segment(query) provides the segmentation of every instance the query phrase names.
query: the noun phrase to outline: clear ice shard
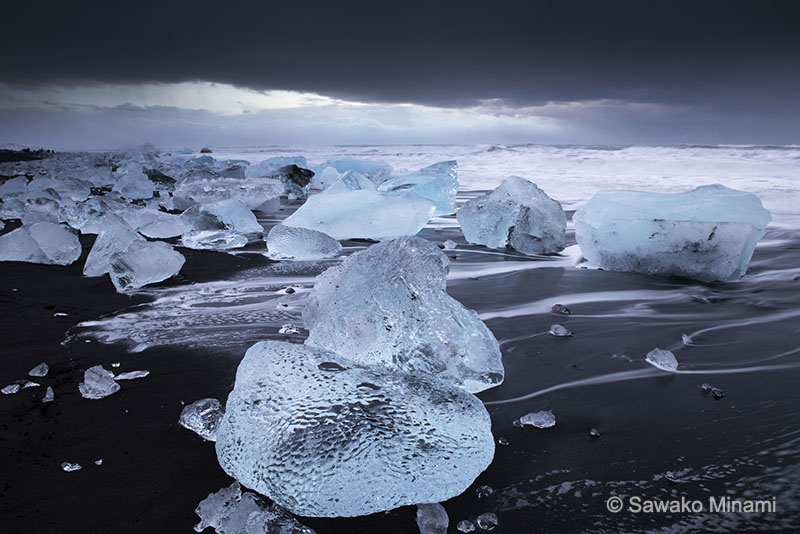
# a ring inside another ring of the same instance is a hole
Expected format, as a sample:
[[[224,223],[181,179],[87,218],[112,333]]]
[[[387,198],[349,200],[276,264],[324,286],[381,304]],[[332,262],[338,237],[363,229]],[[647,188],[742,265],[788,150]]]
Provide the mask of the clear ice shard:
[[[463,492],[492,461],[494,448],[490,419],[481,401],[464,390],[433,376],[359,364],[332,352],[289,342],[263,341],[249,348],[237,371],[234,389],[228,398],[225,414],[217,432],[216,454],[223,469],[236,479],[298,515],[318,517],[359,516],[422,502],[441,502]]]
[[[258,222],[255,216],[245,203],[239,200],[228,199],[190,207],[181,215],[194,230],[218,230],[222,229],[236,231],[242,233],[263,233],[263,228]]]
[[[416,522],[419,528],[420,534],[447,534],[447,530],[449,523],[449,518],[443,506],[438,503],[432,504],[417,504]]]
[[[117,381],[122,380],[130,380],[147,377],[151,373],[147,370],[138,370],[134,371],[131,371],[118,374],[113,378]]]
[[[522,426],[532,426],[538,428],[549,428],[555,426],[556,421],[553,411],[545,410],[543,411],[533,412],[522,416],[519,420]]]
[[[206,398],[194,402],[184,407],[180,415],[179,424],[185,428],[194,432],[207,441],[216,441],[217,429],[224,413],[224,409],[220,401],[214,398]]]
[[[339,265],[332,267],[318,276],[303,313],[304,322],[309,331],[308,345],[337,352],[353,360],[370,365],[379,364],[408,371],[423,372],[439,376],[474,393],[496,386],[502,382],[504,374],[498,341],[476,314],[446,293],[446,279],[449,268],[449,259],[434,243],[417,237],[404,237],[371,246],[348,257]]]
[[[67,462],[63,462],[61,465],[62,470],[66,472],[72,472],[77,471],[82,469],[81,465],[77,463]]]
[[[22,385],[18,384],[11,384],[4,387],[0,390],[2,393],[7,395],[14,394],[20,391]]]
[[[125,252],[117,252],[111,256],[109,272],[114,285],[120,292],[163,281],[177,274],[185,262],[184,256],[174,250],[172,246],[163,242],[137,242],[132,243]]]
[[[324,194],[335,194],[358,190],[370,190],[374,191],[377,189],[374,183],[364,176],[357,172],[353,171],[346,171],[331,185],[325,189]]]
[[[471,521],[467,520],[461,520],[457,525],[458,532],[465,533],[473,533],[476,529],[474,525]]]
[[[243,247],[247,245],[249,241],[247,236],[239,232],[228,230],[199,230],[185,233],[181,238],[181,246],[188,248],[199,250],[214,250],[219,251],[230,250]]]
[[[84,381],[79,384],[79,391],[84,398],[91,399],[100,399],[116,393],[121,388],[114,378],[114,374],[101,366],[97,365],[86,370],[84,374]]]
[[[48,403],[54,401],[54,391],[52,387],[48,386],[46,389],[45,394],[42,399],[43,404],[44,403]]]
[[[476,524],[483,530],[490,531],[497,527],[498,523],[498,518],[496,514],[490,512],[479,515],[476,519]]]
[[[338,241],[325,233],[307,228],[287,226],[279,223],[271,229],[266,238],[268,257],[275,260],[316,260],[335,256],[343,249]]]
[[[503,181],[495,190],[466,202],[458,211],[457,218],[468,242],[498,249],[510,248],[524,254],[532,255],[557,253],[566,246],[566,216],[560,203],[550,197],[535,184],[519,176],[511,176]]]
[[[562,325],[558,324],[552,324],[550,329],[548,333],[555,337],[569,337],[574,334]]]
[[[138,200],[151,198],[156,190],[156,186],[147,176],[143,171],[141,165],[130,164],[127,167],[120,169],[120,177],[111,190],[117,192],[124,198],[134,200]]]
[[[388,239],[405,235],[414,235],[426,225],[435,210],[434,204],[429,200],[414,194],[406,194],[390,196],[369,190],[355,190],[348,192],[328,195],[319,194],[312,196],[296,211],[283,221],[283,225],[307,228],[325,233],[337,240],[357,238],[379,240]]]
[[[662,370],[672,372],[677,370],[678,362],[674,355],[671,351],[657,348],[647,353],[645,360],[653,366]]]
[[[379,185],[378,190],[387,194],[414,193],[435,203],[435,209],[434,216],[452,215],[456,213],[456,196],[459,185],[457,178],[457,161],[445,161],[434,164],[408,175],[390,178]]]
[[[202,501],[198,505],[195,512],[201,519],[194,529],[198,533],[211,526],[218,534],[316,534],[313,530],[301,524],[283,508],[276,504],[267,505],[258,495],[248,491],[243,492],[240,483],[236,482],[232,485],[210,494]]]
[[[365,160],[349,159],[343,159],[339,160],[329,160],[312,168],[318,174],[325,173],[327,168],[332,168],[338,173],[344,173],[348,171],[355,171],[371,180],[376,185],[381,183],[389,177],[393,169],[388,163]],[[326,187],[331,184],[322,184]]]
[[[28,372],[29,376],[34,377],[43,377],[47,375],[49,371],[49,367],[47,363],[43,362],[33,368]]]
[[[17,261],[33,263],[59,265],[69,265],[80,257],[82,249],[79,239],[75,232],[69,227],[51,222],[36,222],[30,225],[26,224],[0,237],[0,261]]]
[[[771,217],[756,195],[717,184],[699,187],[686,193],[666,194],[635,191],[600,191],[574,214],[576,239],[585,258],[590,264],[607,270],[631,271],[664,276],[679,276],[705,281],[726,281],[738,279],[744,275],[758,240],[763,236]]]
[[[103,219],[103,228],[98,235],[87,257],[83,271],[84,275],[90,277],[101,276],[110,270],[113,256],[118,253],[124,253],[135,243],[143,244],[147,241],[125,223],[115,216],[108,216]]]

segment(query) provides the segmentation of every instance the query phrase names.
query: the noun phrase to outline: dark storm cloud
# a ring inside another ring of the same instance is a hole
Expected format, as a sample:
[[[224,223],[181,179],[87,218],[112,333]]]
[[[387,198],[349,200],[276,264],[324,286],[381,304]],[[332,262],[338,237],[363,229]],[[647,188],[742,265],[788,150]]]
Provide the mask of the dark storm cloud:
[[[169,82],[209,80],[253,88],[301,90],[362,101],[383,102],[411,102],[449,106],[469,105],[479,99],[501,98],[516,106],[545,102],[605,99],[685,105],[726,110],[746,106],[755,113],[797,113],[796,93],[800,76],[800,3],[787,1],[722,2],[718,1],[554,2],[319,2],[151,2],[125,3],[91,0],[78,3],[34,1],[6,5],[0,36],[5,55],[0,79],[13,83],[72,82]]]

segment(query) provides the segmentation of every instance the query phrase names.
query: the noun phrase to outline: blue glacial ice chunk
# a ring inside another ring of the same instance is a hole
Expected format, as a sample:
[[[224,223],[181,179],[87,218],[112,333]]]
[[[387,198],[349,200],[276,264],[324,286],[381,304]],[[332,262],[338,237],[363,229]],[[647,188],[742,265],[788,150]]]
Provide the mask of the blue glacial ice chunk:
[[[101,276],[110,271],[112,258],[115,254],[127,252],[134,242],[141,244],[147,241],[128,225],[114,215],[102,217],[102,228],[87,257],[83,271],[84,276],[92,277]]]
[[[242,180],[219,178],[211,178],[195,181],[181,182],[177,186],[173,196],[174,203],[180,209],[185,209],[195,204],[207,204],[222,200],[239,200],[245,203],[250,210],[265,211],[275,211],[275,206],[284,192],[285,186],[280,180],[267,178]]]
[[[260,496],[248,491],[242,491],[240,483],[236,482],[232,485],[210,494],[202,501],[198,505],[195,512],[200,518],[199,523],[193,529],[197,532],[202,532],[209,527],[213,528],[217,534],[316,534],[313,530],[299,523],[295,518],[279,505],[274,504],[267,505]]]
[[[511,176],[502,182],[500,186],[493,191],[470,200],[459,209],[457,217],[465,237],[469,243],[484,245],[490,248],[511,248],[521,253],[531,255],[556,253],[564,248],[566,241],[566,216],[560,203],[550,197],[535,184],[521,177]]]
[[[126,167],[120,169],[120,177],[112,189],[112,191],[118,192],[122,197],[130,200],[145,199],[152,198],[157,187],[147,176],[143,171],[142,165],[136,164],[131,164]]]
[[[434,211],[434,203],[415,194],[405,194],[397,196],[389,196],[368,190],[357,190],[343,193],[329,195],[321,194],[312,196],[296,211],[283,221],[283,225],[308,228],[325,233],[338,240],[357,238],[380,240],[406,235],[413,235],[420,231],[429,220]]]
[[[446,511],[442,505],[438,503],[417,505],[416,521],[419,528],[420,534],[447,534],[447,530],[449,523],[449,518]]]
[[[453,160],[436,163],[406,176],[392,177],[381,183],[377,190],[388,194],[415,193],[434,202],[436,206],[434,216],[450,215],[456,213],[456,196],[459,185],[457,178],[457,162]]]
[[[96,400],[106,397],[115,393],[121,388],[115,380],[112,372],[105,369],[101,366],[97,365],[86,370],[84,374],[84,381],[79,384],[79,391],[84,398]]]
[[[188,248],[199,250],[212,250],[221,251],[230,250],[243,247],[247,245],[249,240],[246,235],[236,231],[228,230],[198,230],[185,233],[181,238],[181,245]]]
[[[287,226],[279,223],[271,229],[266,238],[268,257],[275,260],[316,260],[336,256],[342,248],[339,242],[328,235],[318,231],[305,228]]]
[[[111,256],[109,274],[114,285],[119,292],[142,287],[146,285],[163,281],[177,274],[185,262],[185,258],[170,245],[163,242],[146,242],[135,241],[123,252],[117,252]]]
[[[20,227],[0,237],[0,261],[16,261],[34,263],[58,265],[69,265],[80,257],[82,248],[75,231],[66,226],[50,222],[43,221]]]
[[[494,336],[473,310],[468,309],[446,293],[446,278],[449,268],[449,258],[433,243],[417,237],[404,237],[371,246],[346,258],[340,265],[332,267],[318,276],[303,313],[304,322],[310,333],[306,343],[312,346],[337,352],[364,364],[394,367],[404,370],[434,374],[474,393],[501,384],[504,374],[499,346]]]
[[[301,156],[279,156],[266,159],[245,168],[245,177],[254,179],[268,177],[273,175],[280,169],[287,166],[294,165],[301,168],[307,168],[307,161],[305,157]]]
[[[422,502],[440,502],[462,493],[489,464],[495,452],[490,419],[481,401],[464,390],[432,376],[358,364],[332,352],[289,342],[263,341],[249,348],[238,369],[234,388],[227,401],[225,414],[217,432],[216,453],[223,469],[246,486],[266,496],[298,515],[318,517],[359,516]]]
[[[228,199],[201,205],[193,206],[186,210],[181,216],[193,230],[232,230],[242,233],[263,233],[263,228],[258,222],[254,214],[241,200]]]
[[[700,187],[688,192],[676,194],[666,194],[635,191],[600,191],[585,205],[577,210],[574,216],[576,238],[584,256],[589,263],[606,270],[631,271],[664,276],[680,276],[705,281],[731,281],[744,276],[757,242],[764,234],[771,217],[758,198],[753,194],[716,184]]]
[[[28,180],[23,176],[19,176],[5,181],[0,185],[0,198],[6,200],[13,197],[17,197],[25,194],[27,189]]]
[[[325,172],[325,168],[333,168],[339,173],[343,173],[351,170],[359,173],[365,176],[377,185],[386,180],[391,175],[393,168],[387,163],[368,160],[348,159],[340,159],[338,160],[329,160],[311,168],[318,174]]]
[[[42,362],[33,368],[28,372],[29,376],[34,377],[43,377],[47,375],[49,371],[49,366],[46,362]]]
[[[374,183],[364,176],[355,171],[347,171],[341,174],[337,180],[324,191],[325,194],[345,193],[350,191],[359,190],[370,190],[374,191],[377,189]]]

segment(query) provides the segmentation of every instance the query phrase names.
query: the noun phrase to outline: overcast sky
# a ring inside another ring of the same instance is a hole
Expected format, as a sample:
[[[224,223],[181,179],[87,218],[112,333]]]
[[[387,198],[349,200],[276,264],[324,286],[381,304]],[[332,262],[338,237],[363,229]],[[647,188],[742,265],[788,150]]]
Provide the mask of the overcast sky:
[[[0,77],[0,143],[30,143],[61,148],[114,148],[148,142],[161,146],[202,145],[426,143],[516,143],[665,144],[677,143],[800,144],[800,1],[670,1],[436,2],[225,2],[185,1],[124,3],[89,0],[78,3],[27,1],[6,5],[0,25],[0,40],[4,54]]]

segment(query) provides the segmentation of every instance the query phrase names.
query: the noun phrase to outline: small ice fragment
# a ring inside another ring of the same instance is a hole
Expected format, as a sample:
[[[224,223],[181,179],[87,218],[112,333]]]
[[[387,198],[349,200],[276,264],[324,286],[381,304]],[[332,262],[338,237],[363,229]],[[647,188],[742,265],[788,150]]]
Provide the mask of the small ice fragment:
[[[105,369],[102,366],[98,365],[92,367],[85,371],[84,376],[84,381],[79,384],[79,391],[84,398],[91,399],[100,399],[108,396],[118,391],[120,387],[114,379],[113,373]]]
[[[68,315],[67,313],[63,312],[57,312],[52,315],[55,317],[67,317]]]
[[[656,348],[648,353],[646,356],[646,361],[652,365],[662,370],[672,372],[677,370],[678,363],[674,355],[671,351]]]
[[[590,436],[593,437],[598,437],[601,435],[598,429],[594,428],[593,427],[590,431]]]
[[[417,507],[416,521],[421,534],[446,534],[449,523],[449,518],[443,506],[437,502],[433,504],[418,504]]]
[[[501,437],[497,439],[497,443],[500,445],[507,446],[510,444],[509,440],[503,437]]]
[[[281,334],[299,334],[299,329],[294,326],[295,325],[289,324],[283,324],[279,330],[280,335]]]
[[[194,512],[200,517],[199,523],[193,527],[196,532],[203,532],[206,528],[211,527],[219,534],[273,533],[278,534],[316,534],[313,530],[301,524],[289,513],[283,508],[276,504],[267,505],[257,494],[247,491],[243,491],[238,481],[230,486],[210,494],[202,501],[198,505]]]
[[[706,383],[703,383],[701,386],[702,391],[705,393],[711,392],[712,386]]]
[[[692,340],[691,336],[690,336],[686,334],[682,334],[682,341],[684,345],[689,346],[693,346],[694,344]]]
[[[493,513],[490,512],[479,515],[476,519],[479,528],[489,531],[494,529],[498,524],[498,517]]]
[[[461,520],[457,525],[457,530],[462,533],[471,533],[476,530],[475,526],[471,521],[467,520]]]
[[[523,426],[519,419],[515,419],[512,423],[513,426],[517,428],[522,428]]]
[[[114,368],[117,368],[121,366],[120,362],[115,362],[110,365]]]
[[[711,391],[712,395],[715,400],[718,400],[724,397],[724,392],[720,389],[715,387],[711,389]]]
[[[148,376],[151,373],[147,370],[135,370],[137,371],[132,371],[121,373],[115,376],[114,380],[129,380],[141,378]]]
[[[199,400],[184,407],[180,415],[179,424],[185,428],[195,432],[207,441],[216,441],[216,436],[217,428],[224,414],[224,409],[220,401],[214,398],[208,398]]]
[[[34,387],[39,387],[40,385],[39,383],[27,380],[22,380],[24,381],[18,381],[18,382],[21,386],[22,390],[23,389]]]
[[[544,410],[545,411],[532,412],[520,417],[519,421],[524,426],[532,426],[538,428],[549,428],[555,426],[556,420],[552,411]]]
[[[21,388],[20,384],[11,384],[2,388],[1,392],[6,395],[13,394],[17,393],[20,389]]]
[[[547,332],[556,337],[569,337],[573,335],[573,333],[563,326],[559,324],[552,324],[550,330]]]
[[[292,286],[285,288],[284,293],[288,294],[292,294],[296,292],[296,291]]]
[[[443,248],[446,250],[451,250],[456,249],[458,245],[456,241],[450,240],[446,240],[443,244]]]
[[[568,315],[572,313],[570,309],[564,305],[560,304],[554,304],[551,308],[551,312],[566,315]]]
[[[71,472],[80,470],[82,467],[81,465],[77,463],[68,462],[64,462],[61,464],[61,468],[66,472]]]
[[[49,371],[49,367],[47,363],[43,362],[31,369],[28,374],[32,377],[43,377],[47,375]]]
[[[103,464],[103,459],[101,458],[94,462],[95,464],[95,465],[99,466]]]
[[[42,402],[44,403],[48,403],[53,401],[54,399],[54,391],[52,387],[48,386],[45,393],[44,397],[42,398]]]
[[[494,492],[493,488],[487,485],[483,485],[476,488],[475,493],[478,498],[485,498],[491,496]]]

